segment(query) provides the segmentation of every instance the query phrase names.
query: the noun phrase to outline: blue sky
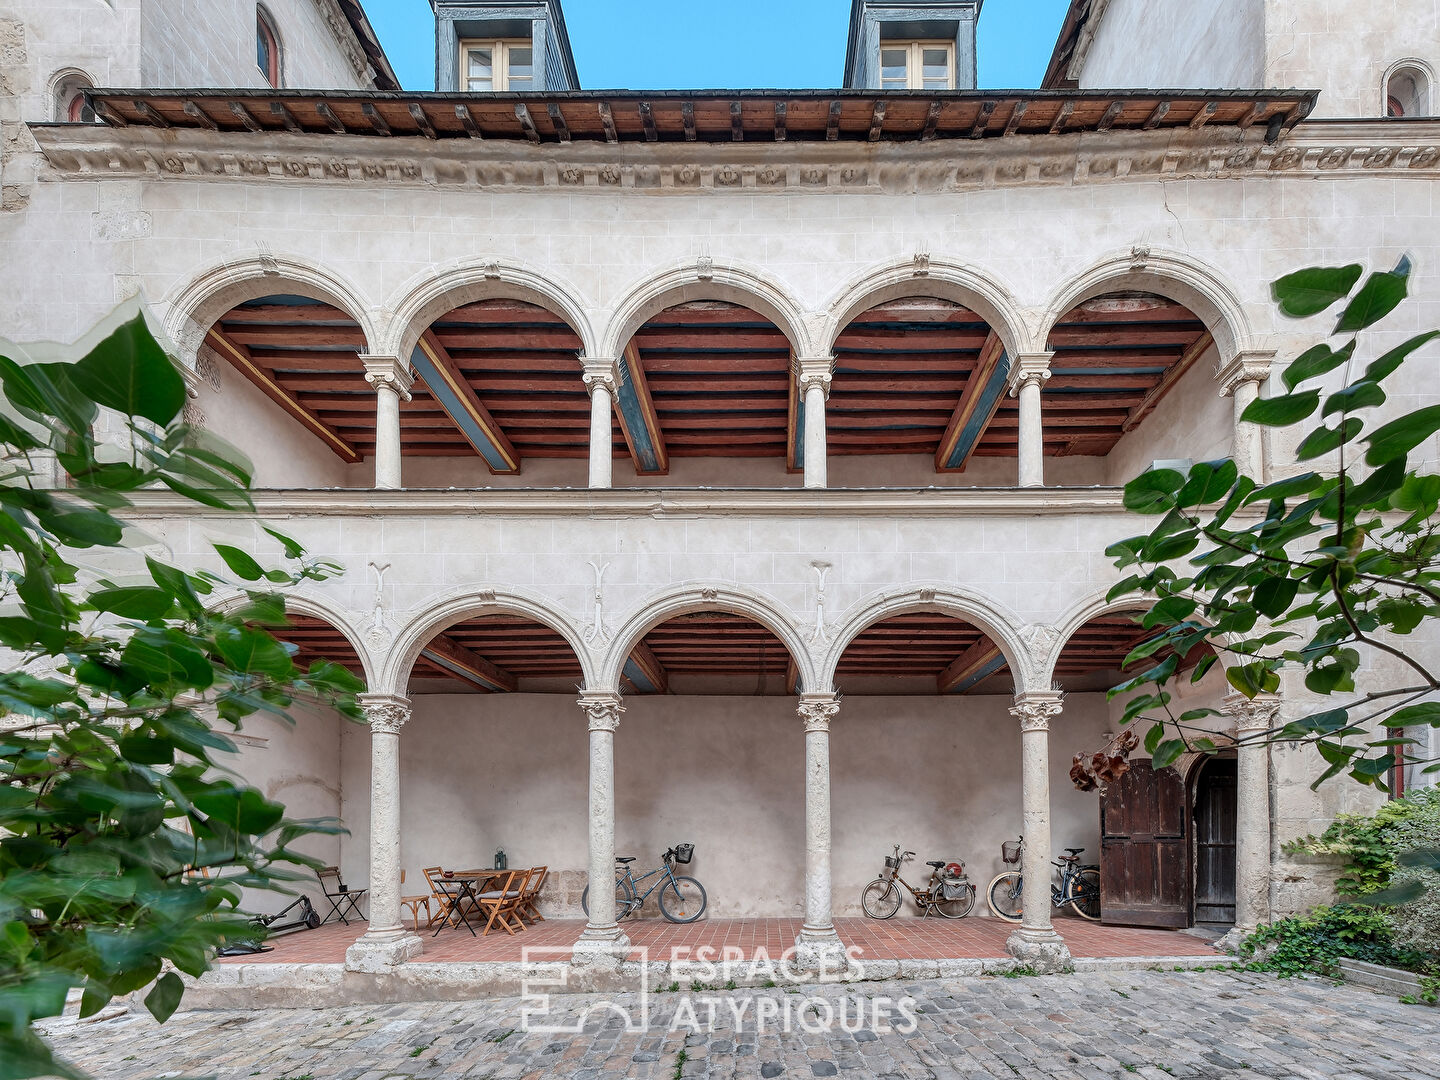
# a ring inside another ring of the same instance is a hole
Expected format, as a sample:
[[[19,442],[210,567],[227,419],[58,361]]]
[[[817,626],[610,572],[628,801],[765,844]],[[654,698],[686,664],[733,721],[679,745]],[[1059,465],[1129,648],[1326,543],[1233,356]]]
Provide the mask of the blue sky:
[[[565,0],[564,10],[582,86],[587,89],[784,88],[821,88],[839,85],[844,59],[850,0]],[[1032,88],[1039,84],[1068,4],[1066,0],[988,0],[982,11],[979,32],[979,84],[986,88]],[[434,24],[428,0],[363,0],[365,8],[403,85],[408,89],[433,90]]]

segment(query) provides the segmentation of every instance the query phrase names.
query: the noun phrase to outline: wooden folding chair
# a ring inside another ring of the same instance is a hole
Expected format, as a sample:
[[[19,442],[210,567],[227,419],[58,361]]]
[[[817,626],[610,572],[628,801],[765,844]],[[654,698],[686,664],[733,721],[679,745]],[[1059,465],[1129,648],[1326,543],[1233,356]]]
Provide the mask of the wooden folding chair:
[[[426,929],[432,924],[436,916],[430,911],[431,893],[401,896],[401,906],[410,909],[415,930],[420,930],[419,922],[420,908],[424,908],[427,920]],[[403,887],[405,879],[405,872],[402,868],[401,875],[401,883]]]
[[[427,929],[445,913],[450,899],[436,881],[443,879],[443,866],[434,866],[421,869],[431,890],[430,899],[435,906],[435,911],[427,925]]]
[[[477,894],[476,902],[483,912],[488,916],[483,932],[486,936],[496,921],[512,936],[516,931],[516,926],[512,924],[510,915],[518,901],[519,895],[516,879],[523,873],[528,876],[528,871],[517,871],[506,871],[492,880],[496,887]],[[523,930],[523,924],[516,919],[519,928]]]
[[[545,865],[531,869],[530,878],[524,890],[515,913],[523,920],[528,918],[532,922],[545,921],[543,916],[537,911],[538,895],[542,888],[548,874],[548,869]]]

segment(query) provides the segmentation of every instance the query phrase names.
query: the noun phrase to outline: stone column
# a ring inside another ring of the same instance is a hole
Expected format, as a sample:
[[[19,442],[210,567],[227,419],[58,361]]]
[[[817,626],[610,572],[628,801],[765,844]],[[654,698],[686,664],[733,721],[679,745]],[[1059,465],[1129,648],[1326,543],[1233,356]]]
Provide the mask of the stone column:
[[[422,940],[402,924],[400,898],[400,785],[398,743],[400,730],[412,714],[407,698],[383,694],[365,694],[359,697],[371,730],[371,781],[369,923],[365,934],[346,950],[346,969],[357,971],[379,973],[422,955]]]
[[[1246,409],[1259,395],[1260,388],[1269,378],[1274,352],[1240,352],[1232,359],[1218,368],[1216,376],[1221,396],[1233,397],[1233,420],[1232,457],[1240,473],[1250,477],[1260,484],[1264,483],[1264,460],[1261,429],[1256,425],[1240,420]]]
[[[376,388],[376,406],[375,489],[398,489],[402,487],[402,449],[400,415],[400,400],[409,400],[413,376],[408,365],[397,358],[370,356],[363,356],[365,379]]]
[[[624,710],[619,694],[583,690],[578,702],[586,714],[589,734],[588,872],[589,896],[588,923],[575,947],[576,959],[587,959],[601,954],[623,959],[628,952],[629,939],[618,926],[615,899],[615,832],[614,735]]]
[[[829,358],[797,361],[795,376],[798,390],[804,401],[804,427],[803,450],[804,487],[808,489],[824,489],[827,485],[827,454],[826,403],[832,379],[833,362]]]
[[[581,378],[591,398],[589,453],[589,489],[608,489],[612,487],[613,462],[613,424],[612,419],[613,397],[617,387],[616,365],[613,360],[586,358]]]
[[[1276,725],[1281,705],[1280,698],[1264,693],[1251,700],[1237,693],[1224,699],[1224,711],[1235,718],[1237,743],[1236,894],[1236,926],[1222,941],[1222,947],[1233,948],[1260,924],[1270,920],[1271,848],[1270,781],[1270,745],[1264,734]]]
[[[1054,353],[1023,354],[1014,358],[1010,373],[1009,392],[1018,399],[1018,487],[1036,487],[1044,485],[1044,455],[1041,386],[1050,376],[1049,365]]]
[[[804,970],[840,974],[848,967],[844,948],[834,928],[832,912],[830,763],[829,744],[830,724],[840,705],[834,693],[807,693],[800,696],[798,711],[805,734],[805,806],[806,818],[805,909],[801,932],[796,942],[796,966]]]
[[[1062,937],[1054,930],[1051,921],[1051,875],[1050,802],[1048,722],[1063,711],[1059,692],[1020,692],[1009,712],[1019,720],[1021,733],[1022,794],[1024,850],[1022,864],[1023,881],[1021,926],[1007,939],[1007,950],[1024,964],[1044,974],[1068,969],[1072,959]]]

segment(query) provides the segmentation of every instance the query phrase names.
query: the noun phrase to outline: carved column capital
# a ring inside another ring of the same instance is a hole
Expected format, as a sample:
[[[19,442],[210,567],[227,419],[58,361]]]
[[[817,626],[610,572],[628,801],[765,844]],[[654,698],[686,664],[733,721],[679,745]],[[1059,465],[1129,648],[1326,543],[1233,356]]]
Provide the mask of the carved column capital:
[[[819,388],[828,400],[833,376],[833,359],[828,357],[797,360],[794,365],[794,375],[799,393],[803,397],[810,388]]]
[[[398,735],[402,727],[411,718],[412,712],[410,700],[402,696],[374,693],[358,695],[358,700],[363,710],[372,733]]]
[[[618,366],[615,359],[582,357],[582,381],[588,394],[593,396],[596,387],[603,387],[613,396],[616,391],[618,383]]]
[[[1063,710],[1063,695],[1057,692],[1027,692],[1016,695],[1015,704],[1009,708],[1010,714],[1019,720],[1022,733],[1036,731],[1048,731],[1050,720],[1060,715]]]
[[[807,734],[814,732],[828,732],[831,721],[838,711],[840,704],[838,696],[832,693],[809,693],[801,695],[796,710],[802,721],[804,730]]]
[[[1263,693],[1252,699],[1238,693],[1226,695],[1222,703],[1222,711],[1235,719],[1237,736],[1252,735],[1269,730],[1274,727],[1282,705],[1281,699],[1277,695]]]
[[[1221,397],[1231,397],[1240,385],[1247,382],[1262,384],[1269,378],[1276,353],[1272,350],[1268,351],[1251,350],[1239,352],[1232,358],[1217,365],[1215,376]]]
[[[586,713],[589,731],[609,732],[613,733],[618,727],[621,714],[625,711],[620,695],[606,692],[583,691],[577,702]]]
[[[1009,396],[1016,396],[1021,388],[1027,384],[1033,383],[1038,387],[1051,377],[1050,364],[1054,355],[1053,351],[1028,354],[1019,354],[1012,359],[1008,384]]]
[[[363,354],[360,358],[365,368],[365,380],[378,389],[382,386],[392,389],[403,400],[410,400],[410,389],[413,384],[414,376],[408,364],[395,357],[383,357]]]

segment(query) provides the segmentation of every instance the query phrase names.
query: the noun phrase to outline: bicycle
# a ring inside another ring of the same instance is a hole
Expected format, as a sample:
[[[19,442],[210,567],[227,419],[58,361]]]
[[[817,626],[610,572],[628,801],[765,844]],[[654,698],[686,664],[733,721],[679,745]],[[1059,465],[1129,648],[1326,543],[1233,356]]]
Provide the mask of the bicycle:
[[[953,919],[963,918],[973,910],[977,892],[965,874],[963,864],[958,861],[931,861],[926,864],[932,868],[932,875],[927,888],[918,890],[903,879],[900,872],[904,862],[915,856],[913,851],[901,852],[900,845],[894,845],[894,855],[885,857],[885,869],[880,877],[869,883],[862,892],[862,907],[868,916],[878,919],[890,919],[898,911],[902,901],[897,882],[908,890],[925,918],[933,910],[943,917]]]
[[[1067,855],[1060,856],[1051,864],[1061,869],[1061,882],[1057,885],[1052,881],[1050,885],[1053,906],[1059,908],[1069,906],[1076,914],[1090,921],[1098,921],[1101,915],[1099,866],[1095,864],[1079,865],[1079,855],[1085,848],[1066,848]],[[1004,871],[993,879],[987,892],[987,902],[993,914],[1007,922],[1020,923],[1023,912],[1023,874],[1020,870]],[[1018,841],[1007,841],[1002,844],[1002,861],[1008,864],[1019,864],[1023,855],[1023,835]]]
[[[690,923],[699,919],[705,911],[708,901],[704,887],[694,878],[674,874],[673,865],[688,865],[693,855],[694,844],[681,844],[666,851],[662,857],[662,865],[638,877],[634,876],[630,864],[636,860],[633,856],[617,857],[616,902],[616,920],[637,913],[654,890],[659,887],[658,903],[663,916],[672,923]],[[662,876],[642,894],[637,893],[640,883],[657,875]],[[588,884],[582,894],[582,908],[588,916]]]

